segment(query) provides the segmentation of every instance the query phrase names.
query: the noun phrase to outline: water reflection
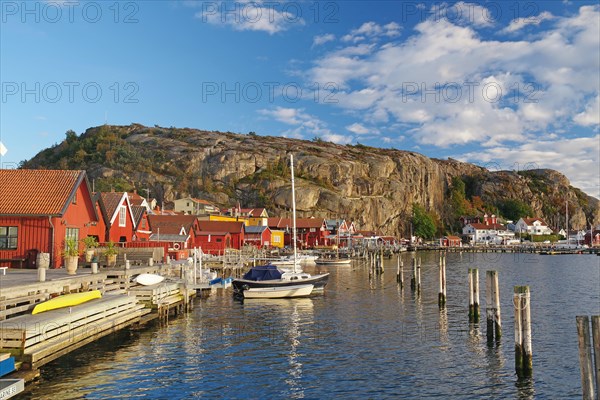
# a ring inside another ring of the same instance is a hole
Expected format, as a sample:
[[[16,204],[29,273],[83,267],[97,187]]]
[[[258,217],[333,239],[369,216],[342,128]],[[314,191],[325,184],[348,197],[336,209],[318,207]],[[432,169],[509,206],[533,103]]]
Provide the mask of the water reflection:
[[[252,318],[252,315],[256,313],[260,314],[267,312],[276,314],[274,322],[280,325],[275,326],[270,331],[272,335],[272,340],[277,341],[283,341],[283,345],[287,347],[287,357],[288,367],[286,371],[289,376],[284,380],[289,387],[285,397],[292,398],[304,398],[303,377],[303,365],[301,361],[302,354],[300,350],[301,349],[303,340],[310,340],[306,337],[311,335],[314,323],[314,316],[313,312],[314,306],[312,298],[298,298],[294,299],[246,299],[244,303],[244,307],[248,312],[248,317]],[[306,333],[303,329],[307,329]]]
[[[88,346],[44,368],[43,378],[24,398],[46,399],[91,398],[112,399],[138,397],[168,399],[210,397],[216,399],[247,398],[508,398],[573,398],[580,395],[580,384],[577,341],[574,335],[574,314],[598,314],[600,286],[596,257],[579,256],[567,258],[536,256],[539,262],[523,265],[524,258],[517,259],[507,254],[500,259],[467,254],[447,254],[447,305],[441,311],[438,306],[438,253],[422,253],[422,289],[420,298],[410,289],[411,269],[410,254],[403,254],[406,286],[401,290],[395,280],[397,260],[386,260],[386,273],[369,278],[369,265],[330,269],[330,282],[323,296],[305,299],[233,301],[229,291],[217,291],[207,299],[197,300],[194,312],[170,321],[169,325],[153,327]],[[532,313],[535,379],[518,380],[514,370],[513,316],[505,311],[502,338],[490,347],[485,336],[486,320],[476,324],[468,324],[468,289],[464,275],[476,264],[482,280],[486,269],[499,270],[500,300],[503,311],[512,309],[512,286],[530,284],[532,293]]]

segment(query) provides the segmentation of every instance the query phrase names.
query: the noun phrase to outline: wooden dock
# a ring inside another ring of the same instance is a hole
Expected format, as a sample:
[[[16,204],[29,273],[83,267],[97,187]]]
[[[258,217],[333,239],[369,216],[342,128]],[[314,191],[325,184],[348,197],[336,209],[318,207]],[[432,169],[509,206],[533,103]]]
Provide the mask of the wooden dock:
[[[38,375],[37,370],[45,364],[104,336],[135,324],[141,325],[156,319],[165,320],[171,315],[175,315],[191,309],[191,301],[197,293],[184,279],[180,279],[184,266],[148,265],[106,268],[94,274],[90,269],[80,268],[76,275],[67,275],[65,269],[46,270],[46,281],[38,282],[37,270],[17,270],[9,269],[5,275],[0,274],[0,352],[11,353],[15,358],[18,376],[32,379]],[[32,315],[31,310],[39,303],[60,295],[85,291],[100,290],[104,296],[77,306],[58,309]],[[165,281],[153,286],[139,286],[132,278],[141,273],[155,273],[168,277]]]

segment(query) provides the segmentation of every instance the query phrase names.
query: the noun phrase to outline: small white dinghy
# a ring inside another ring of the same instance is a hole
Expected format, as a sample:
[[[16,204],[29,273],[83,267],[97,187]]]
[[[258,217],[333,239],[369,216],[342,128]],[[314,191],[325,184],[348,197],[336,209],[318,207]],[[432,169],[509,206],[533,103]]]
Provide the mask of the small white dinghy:
[[[135,281],[139,284],[146,286],[154,285],[159,283],[163,281],[165,279],[163,276],[155,274],[144,273],[139,275],[135,278]]]
[[[250,288],[243,291],[243,295],[246,299],[269,298],[284,298],[305,297],[310,295],[313,291],[314,285],[310,284],[303,285],[286,286],[276,287]]]

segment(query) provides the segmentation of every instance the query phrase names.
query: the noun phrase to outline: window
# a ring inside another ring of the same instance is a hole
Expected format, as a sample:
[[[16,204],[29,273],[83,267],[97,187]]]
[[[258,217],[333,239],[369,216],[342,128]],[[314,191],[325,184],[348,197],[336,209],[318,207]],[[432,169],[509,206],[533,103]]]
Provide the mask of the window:
[[[144,229],[145,231],[146,227],[146,220],[144,219],[142,219],[141,224],[141,229]]]
[[[77,191],[76,191],[73,196],[72,200],[72,204],[77,204]]]
[[[17,249],[18,227],[10,227],[4,226],[0,228],[0,249]]]
[[[122,227],[126,226],[126,206],[120,206],[119,217],[119,226]]]
[[[79,241],[79,229],[77,228],[67,228],[66,231],[66,239],[72,239],[77,242]]]

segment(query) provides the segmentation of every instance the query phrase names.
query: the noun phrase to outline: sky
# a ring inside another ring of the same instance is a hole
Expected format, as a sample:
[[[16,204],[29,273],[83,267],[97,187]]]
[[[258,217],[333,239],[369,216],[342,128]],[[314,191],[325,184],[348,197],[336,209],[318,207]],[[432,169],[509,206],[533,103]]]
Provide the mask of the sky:
[[[470,2],[370,1],[27,1],[0,0],[0,161],[2,168],[14,168],[18,163],[63,140],[68,129],[82,134],[87,128],[104,124],[125,125],[134,123],[278,136],[415,151],[431,157],[459,159],[497,170],[556,169],[565,174],[573,185],[600,199],[600,7],[597,1],[492,1]]]

